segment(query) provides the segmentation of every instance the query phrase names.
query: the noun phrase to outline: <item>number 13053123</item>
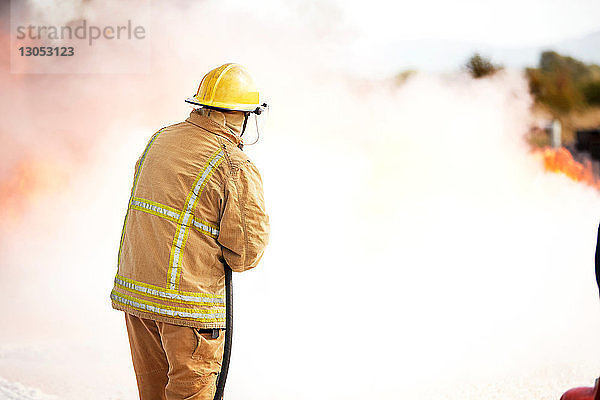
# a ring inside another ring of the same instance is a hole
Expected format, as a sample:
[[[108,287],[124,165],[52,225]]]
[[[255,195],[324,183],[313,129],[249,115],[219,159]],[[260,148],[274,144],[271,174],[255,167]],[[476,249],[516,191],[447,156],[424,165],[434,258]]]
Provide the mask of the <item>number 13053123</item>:
[[[74,56],[74,47],[21,47],[17,50],[19,50],[20,56],[36,56],[34,57],[43,56]]]

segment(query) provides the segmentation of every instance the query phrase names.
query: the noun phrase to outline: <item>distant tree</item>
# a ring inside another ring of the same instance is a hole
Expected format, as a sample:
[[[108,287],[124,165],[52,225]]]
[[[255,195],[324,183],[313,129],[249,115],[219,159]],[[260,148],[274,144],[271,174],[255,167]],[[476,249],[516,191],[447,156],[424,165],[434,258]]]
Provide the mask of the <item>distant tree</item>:
[[[477,79],[490,75],[495,73],[503,67],[496,65],[492,63],[490,59],[485,57],[478,53],[474,53],[469,59],[466,63],[464,67],[469,72],[471,76]]]
[[[549,74],[560,72],[569,76],[574,81],[580,81],[589,78],[590,71],[586,64],[578,60],[568,56],[563,56],[553,51],[545,51],[540,55],[539,69]]]
[[[572,78],[566,71],[561,69],[551,72],[547,72],[541,69],[534,69],[530,68],[526,70],[529,81],[530,90],[538,102],[546,105],[558,115],[567,113],[573,109],[578,108],[584,105],[584,98],[582,94],[577,88]]]
[[[600,81],[600,65],[592,64],[587,66],[590,74],[590,79],[593,80]]]
[[[583,88],[583,93],[586,101],[589,105],[593,105],[600,106],[600,80],[596,80],[587,83]]]
[[[408,69],[401,72],[397,74],[395,78],[397,83],[399,84],[403,84],[404,83],[418,71],[412,69]]]
[[[546,51],[541,54],[538,68],[528,68],[526,71],[529,81],[530,90],[538,102],[546,105],[557,115],[564,114],[576,109],[580,109],[592,104],[600,104],[598,82],[600,82],[600,67],[596,65],[588,65],[574,58],[561,55],[553,51]]]

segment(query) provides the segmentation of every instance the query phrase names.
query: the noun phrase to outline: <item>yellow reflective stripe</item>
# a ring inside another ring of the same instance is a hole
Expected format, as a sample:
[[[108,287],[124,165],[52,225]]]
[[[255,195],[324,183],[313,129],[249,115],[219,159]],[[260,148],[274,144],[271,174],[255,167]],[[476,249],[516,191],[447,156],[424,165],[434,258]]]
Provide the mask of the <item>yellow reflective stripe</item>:
[[[189,212],[192,224],[195,221],[192,212],[195,208],[205,186],[214,171],[224,159],[225,155],[223,150],[219,150],[212,160],[209,162],[202,175],[194,187],[191,197],[185,212]],[[181,273],[181,259],[180,261],[176,275],[176,287],[179,288],[179,280]],[[186,236],[181,251],[185,246],[189,232],[186,228]],[[182,253],[181,257],[183,257]]]
[[[193,221],[193,217],[192,212],[201,194],[206,182],[213,172],[224,159],[224,152],[220,148],[208,161],[202,171],[197,177],[186,199],[183,212],[178,221],[178,228],[172,242],[168,273],[168,281],[170,289],[174,289],[178,288],[181,269],[181,265],[183,254],[189,231],[187,228]]]
[[[208,235],[216,238],[219,234],[219,230],[213,225],[205,221],[194,218],[192,222],[193,226],[202,232]]]
[[[160,299],[183,303],[191,305],[221,306],[224,304],[224,300],[223,296],[188,292],[175,291],[139,282],[118,275],[115,277],[114,284],[129,291],[139,293],[145,296]]]
[[[178,222],[181,215],[181,211],[169,206],[156,202],[142,198],[134,197],[130,203],[130,208],[152,214],[169,220],[176,223]],[[219,236],[219,230],[215,225],[200,219],[198,219],[192,215],[192,226],[202,233],[215,238]]]
[[[202,294],[195,292],[189,292],[178,290],[173,290],[153,285],[133,280],[134,279],[127,278],[117,274],[117,277],[125,281],[141,286],[145,287],[149,289],[154,289],[163,291],[167,293],[179,294],[183,294],[187,296],[206,297],[216,298],[223,299],[224,297],[223,295],[207,294]]]
[[[211,229],[212,232],[215,232],[215,230],[218,234],[218,228],[216,225],[206,221],[194,217],[194,223],[202,224]]]
[[[149,213],[172,221],[177,222],[180,217],[181,212],[173,208],[153,201],[139,198],[136,197],[132,199],[130,208],[141,211]]]
[[[148,151],[151,146],[160,133],[167,128],[163,128],[154,134],[151,139],[148,143],[140,159],[139,165],[138,165],[134,175],[134,181],[132,185],[131,193],[130,198],[129,205],[127,209],[123,225],[121,238],[119,247],[117,265],[120,265],[120,261],[124,239],[126,225],[127,223],[131,201],[133,199],[135,191],[139,177],[142,166]]]
[[[221,306],[219,309],[194,309],[168,306],[139,299],[132,297],[115,290],[111,291],[111,299],[116,302],[140,310],[160,315],[165,315],[176,318],[181,318],[205,322],[223,322],[225,317],[224,310]]]

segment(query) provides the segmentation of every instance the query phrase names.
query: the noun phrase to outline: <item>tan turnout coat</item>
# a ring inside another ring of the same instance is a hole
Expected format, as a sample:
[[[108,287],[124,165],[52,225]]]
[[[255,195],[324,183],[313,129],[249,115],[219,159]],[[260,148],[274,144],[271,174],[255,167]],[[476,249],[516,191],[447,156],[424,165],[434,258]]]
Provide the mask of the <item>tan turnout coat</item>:
[[[237,146],[240,140],[224,126],[193,110],[186,121],[165,128],[154,134],[136,165],[131,197],[125,219],[118,257],[118,269],[111,297],[113,307],[137,316],[163,322],[200,328],[224,328],[224,264],[228,264],[233,271],[240,272],[255,267],[261,258],[269,237],[269,221],[265,210],[261,177],[255,166]]]

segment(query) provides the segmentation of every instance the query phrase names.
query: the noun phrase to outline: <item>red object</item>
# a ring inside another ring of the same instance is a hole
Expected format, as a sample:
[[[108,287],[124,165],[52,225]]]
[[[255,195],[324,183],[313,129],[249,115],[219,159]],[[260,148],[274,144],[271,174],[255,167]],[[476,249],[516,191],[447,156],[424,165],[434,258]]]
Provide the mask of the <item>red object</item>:
[[[561,396],[560,400],[600,400],[599,386],[600,378],[596,380],[595,387],[580,387],[571,389],[566,392]]]

